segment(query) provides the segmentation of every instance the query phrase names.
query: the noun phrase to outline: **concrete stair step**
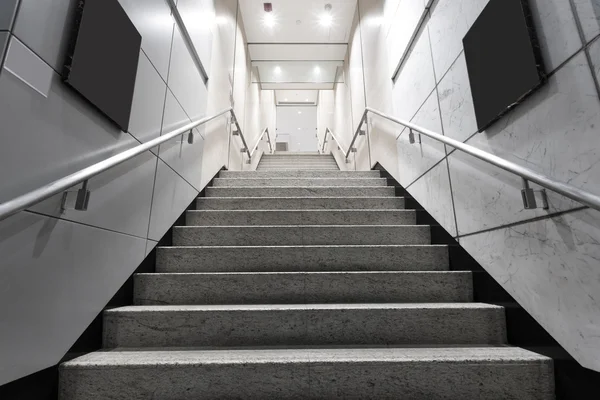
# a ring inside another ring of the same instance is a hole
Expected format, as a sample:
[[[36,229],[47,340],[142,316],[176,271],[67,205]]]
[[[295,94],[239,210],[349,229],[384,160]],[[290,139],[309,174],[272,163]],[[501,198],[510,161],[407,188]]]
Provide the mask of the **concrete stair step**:
[[[104,315],[103,341],[106,348],[150,347],[241,346],[316,345],[389,345],[400,344],[423,345],[473,345],[478,344],[497,345],[506,343],[506,333],[504,307],[479,303],[372,303],[368,304],[305,304],[231,305],[131,306],[105,310]]]
[[[219,178],[233,178],[237,179],[250,178],[331,178],[380,178],[381,176],[380,171],[336,171],[326,170],[322,171],[316,170],[285,170],[283,171],[221,171],[219,174]]]
[[[256,225],[376,225],[416,225],[416,211],[412,210],[220,210],[203,210],[201,211],[189,211],[186,215],[186,226],[233,226]]]
[[[377,186],[375,187],[210,187],[206,188],[206,196],[209,197],[395,197],[395,188],[386,186]]]
[[[430,227],[425,225],[397,225],[393,226],[371,225],[292,225],[286,226],[186,226],[173,228],[173,246],[282,246],[305,245],[422,245],[431,243],[430,234]]]
[[[184,350],[161,349],[102,352],[92,353],[62,364],[60,368],[60,399],[66,400],[146,399],[183,400],[237,398],[242,399],[388,399],[418,400],[431,399],[472,400],[489,399],[554,400],[553,359],[525,350],[512,347],[440,347],[336,348]]]
[[[326,197],[322,198],[312,197],[297,197],[285,198],[281,197],[273,198],[246,198],[240,197],[232,198],[204,197],[197,199],[196,206],[198,210],[303,210],[327,210],[336,209],[353,210],[404,209],[405,205],[405,198],[395,197]]]
[[[277,166],[273,167],[269,166],[258,166],[256,171],[285,171],[289,170],[298,171],[313,171],[317,170],[321,171],[325,170],[336,171],[340,171],[339,167],[315,167],[311,166],[303,167],[281,167]]]
[[[473,300],[472,273],[468,271],[462,272],[397,272],[372,271],[374,272],[286,272],[264,273],[226,273],[138,274],[134,276],[134,301],[136,305],[195,305],[218,304],[275,304],[328,303],[381,303],[388,302],[403,303],[468,302]]]
[[[216,178],[213,182],[213,187],[340,187],[387,186],[387,179],[383,178]]]
[[[448,271],[448,247],[443,245],[428,245],[426,246],[230,246],[158,247],[156,268],[157,272],[174,273],[197,272],[274,272],[297,271]]]

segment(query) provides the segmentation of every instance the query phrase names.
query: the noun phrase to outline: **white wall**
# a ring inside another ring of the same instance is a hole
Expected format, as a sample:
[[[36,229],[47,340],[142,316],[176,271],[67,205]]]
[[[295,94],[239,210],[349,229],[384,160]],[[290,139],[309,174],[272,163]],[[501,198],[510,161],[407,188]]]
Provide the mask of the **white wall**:
[[[600,41],[595,40],[600,32],[597,13],[589,12],[597,2],[590,0],[575,1],[577,14],[573,13],[568,0],[530,0],[544,59],[551,74],[546,85],[485,132],[477,133],[470,89],[462,47],[462,39],[488,0],[436,0],[393,87],[390,74],[410,37],[425,1],[399,0],[360,0],[358,13],[361,17],[353,36],[361,36],[360,42],[351,40],[350,65],[359,64],[351,58],[363,52],[365,90],[361,92],[360,77],[350,77],[351,104],[359,106],[364,98],[367,105],[462,141],[543,173],[595,193],[600,193],[600,143],[597,139],[600,120],[599,94],[592,76],[600,71]],[[598,329],[600,325],[600,272],[597,261],[600,257],[600,212],[579,209],[579,205],[555,194],[550,194],[550,210],[523,210],[520,194],[520,179],[424,138],[422,145],[409,145],[406,131],[373,117],[370,122],[372,165],[378,161],[410,192],[555,339],[586,367],[600,371],[600,362],[596,356],[600,348]],[[578,34],[576,17],[583,27],[583,38]],[[341,109],[335,107],[335,120],[341,120]],[[343,108],[348,114],[347,99]],[[358,169],[368,168],[359,162]],[[358,73],[350,66],[350,74]],[[352,109],[353,121],[357,111]]]
[[[121,132],[93,107],[65,85],[60,76],[77,0],[21,0],[15,19],[5,17],[17,10],[17,1],[1,2],[0,15],[0,49],[8,40],[10,47],[4,63],[12,70],[0,69],[0,122],[3,132],[0,139],[0,201],[5,201],[209,114],[231,106],[230,89],[244,130],[252,140],[258,133],[255,121],[265,119],[274,129],[273,112],[258,113],[257,103],[267,105],[272,94],[248,94],[249,71],[237,0],[202,0],[179,0],[179,9],[206,69],[211,72],[207,87],[183,40],[165,0],[119,0],[143,37],[129,132]],[[178,138],[90,180],[92,195],[88,212],[67,211],[60,214],[60,195],[0,223],[0,321],[0,385],[56,364],[175,221],[215,174],[224,166],[241,170],[241,153],[235,153],[229,166],[229,124],[225,116],[196,131],[194,145]],[[16,76],[21,76],[34,85],[35,90]]]
[[[300,106],[296,107],[282,106],[277,106],[277,134],[289,136],[289,144],[288,151],[293,152],[314,152],[318,151],[317,129],[317,106]]]

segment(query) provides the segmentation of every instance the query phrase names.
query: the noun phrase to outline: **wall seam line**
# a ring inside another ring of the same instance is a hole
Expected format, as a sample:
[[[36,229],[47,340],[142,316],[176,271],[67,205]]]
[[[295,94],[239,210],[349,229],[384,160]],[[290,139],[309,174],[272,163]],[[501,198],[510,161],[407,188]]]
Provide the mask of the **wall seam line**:
[[[91,228],[98,229],[104,231],[122,235],[143,240],[146,240],[147,238],[128,233],[122,232],[115,230],[103,227],[96,226],[91,224],[66,218],[57,217],[57,216],[44,213],[28,209],[21,212],[31,214],[60,221],[66,222]]]
[[[579,212],[590,208],[586,206],[581,206],[570,209],[547,214],[547,215],[535,217],[511,223],[498,226],[491,228],[456,236],[454,237],[459,239],[486,233],[509,228],[534,222],[537,222],[555,218],[562,215]]]

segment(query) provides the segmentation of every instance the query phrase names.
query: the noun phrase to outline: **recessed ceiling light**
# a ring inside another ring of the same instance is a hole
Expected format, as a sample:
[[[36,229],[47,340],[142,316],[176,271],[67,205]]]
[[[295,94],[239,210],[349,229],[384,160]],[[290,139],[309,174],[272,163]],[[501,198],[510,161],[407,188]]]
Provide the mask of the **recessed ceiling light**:
[[[281,73],[281,67],[279,66],[275,66],[274,71],[277,74]]]
[[[326,27],[331,27],[333,23],[333,17],[332,15],[328,13],[323,13],[325,14],[322,14],[319,20],[321,26]]]
[[[300,111],[298,111],[298,114],[302,114],[302,112]]]
[[[314,71],[315,73],[319,74],[321,71],[320,67],[317,65],[316,67],[315,65]]]
[[[263,19],[263,23],[266,27],[270,28],[274,27],[276,23],[276,19],[274,14],[272,13],[268,13],[264,15]]]
[[[288,100],[288,98],[286,98],[283,100],[287,102]]]
[[[301,128],[296,128],[299,130],[301,130]]]
[[[306,100],[305,98],[305,102],[309,102],[309,101],[308,97]]]

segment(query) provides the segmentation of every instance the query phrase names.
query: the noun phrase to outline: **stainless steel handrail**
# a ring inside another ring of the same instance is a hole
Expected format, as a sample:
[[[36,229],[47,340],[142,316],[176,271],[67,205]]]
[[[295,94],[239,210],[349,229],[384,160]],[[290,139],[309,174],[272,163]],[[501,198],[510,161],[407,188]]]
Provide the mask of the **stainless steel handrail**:
[[[228,113],[232,115],[232,123],[235,124],[245,148],[244,152],[251,156],[247,148],[246,142],[236,118],[234,110],[230,107],[211,116],[200,119],[150,141],[137,146],[57,180],[6,202],[0,204],[0,221],[5,219],[38,203],[83,182],[83,188],[79,190],[76,209],[83,210],[87,209],[87,200],[91,192],[87,189],[88,180],[149,150],[185,133],[189,133],[188,143],[193,143],[193,129],[209,122]]]
[[[264,129],[262,133],[257,140],[250,153],[249,163],[251,163],[251,158],[254,154],[266,133],[267,137],[267,140],[269,145],[270,151],[270,153],[273,153],[273,148],[268,127]]]
[[[344,155],[345,159],[347,160],[349,153],[352,148],[352,146],[348,152],[344,152],[342,144],[340,142],[331,129],[327,128],[326,129],[322,148],[322,152],[325,152],[325,147],[328,142],[327,137],[329,133],[337,144],[340,150]]]
[[[600,196],[586,191],[566,183],[557,181],[547,176],[472,146],[447,137],[416,125],[407,121],[401,120],[374,109],[367,107],[360,121],[351,143],[348,152],[345,154],[346,160],[359,135],[364,132],[363,126],[367,121],[368,114],[371,113],[393,122],[404,126],[409,129],[412,139],[413,131],[450,146],[504,170],[519,176],[523,179],[522,197],[526,209],[530,209],[537,208],[533,189],[529,188],[529,181],[533,182],[545,188],[577,201],[596,210],[600,210]],[[545,191],[542,191],[544,203],[544,208],[548,208],[545,196]]]

